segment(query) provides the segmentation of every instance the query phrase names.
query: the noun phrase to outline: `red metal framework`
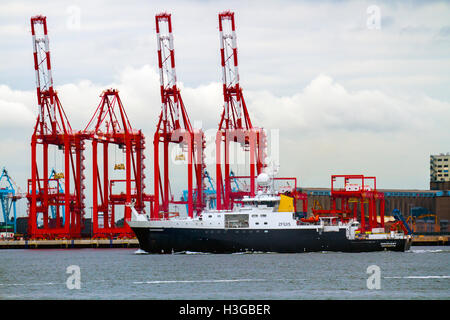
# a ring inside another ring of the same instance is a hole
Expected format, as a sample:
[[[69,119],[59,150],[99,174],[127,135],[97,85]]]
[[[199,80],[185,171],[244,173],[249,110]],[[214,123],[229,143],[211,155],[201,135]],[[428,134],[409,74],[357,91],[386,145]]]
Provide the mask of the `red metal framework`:
[[[204,133],[200,130],[193,130],[177,84],[171,15],[167,13],[162,13],[155,16],[158,51],[158,63],[160,75],[161,97],[162,108],[154,138],[154,208],[151,218],[156,220],[161,217],[168,218],[170,212],[169,203],[186,203],[188,207],[188,216],[193,217],[195,209],[197,215],[204,207],[203,195],[204,161],[203,153],[205,146]],[[170,143],[180,145],[183,150],[187,151],[188,189],[187,201],[174,201],[170,188],[169,175],[169,147]],[[163,146],[163,176],[160,171],[159,146],[161,142]],[[193,183],[194,169],[196,182],[196,198],[194,201],[194,187]]]
[[[28,181],[29,219],[29,233],[32,238],[73,238],[80,237],[83,224],[84,210],[84,167],[83,160],[84,140],[73,131],[56,92],[53,87],[46,16],[36,16],[31,18],[31,28],[33,43],[33,50],[36,79],[37,96],[39,113],[31,140],[31,177]],[[49,178],[49,148],[51,144],[64,152],[64,193],[58,193],[52,192],[51,182]],[[54,221],[49,220],[49,206],[57,206],[57,215]],[[40,170],[37,159],[38,145],[42,145],[42,162]],[[38,226],[38,214],[42,214],[43,220],[43,227]],[[64,207],[64,224],[62,220],[60,207]]]
[[[226,11],[219,14],[220,51],[221,57],[224,102],[224,106],[216,138],[216,175],[217,209],[231,209],[233,205],[233,199],[239,195],[234,195],[231,188],[230,165],[230,142],[235,142],[240,143],[244,151],[250,151],[250,189],[247,194],[252,196],[255,195],[255,179],[257,174],[261,173],[265,165],[266,149],[266,136],[264,130],[260,128],[253,127],[239,82],[237,50],[235,26],[234,12]],[[222,147],[223,145],[224,171],[222,174]]]
[[[297,186],[297,178],[293,177],[272,177],[273,191],[278,194],[283,194],[292,198],[293,198],[293,204],[295,212],[303,212],[306,216],[308,204],[308,198],[306,193],[299,192]],[[238,203],[243,201],[239,201],[245,196],[249,195],[250,191],[249,188],[244,188],[240,187],[238,191],[233,191],[231,194],[233,203]],[[233,179],[235,182],[241,180],[250,181],[251,176],[233,176]],[[264,190],[266,187],[257,186],[255,190]],[[301,201],[301,211],[299,211],[298,201]],[[281,184],[278,182],[285,182]],[[248,187],[250,185],[245,185]]]
[[[145,139],[142,131],[133,129],[125,111],[117,90],[109,88],[102,93],[100,102],[93,116],[83,132],[85,137],[92,140],[93,169],[93,237],[133,237],[133,233],[126,221],[131,219],[131,208],[125,204],[133,202],[137,213],[145,213],[144,196],[144,167],[144,159]],[[125,154],[125,163],[114,163],[114,170],[125,170],[125,179],[110,179],[110,145],[115,145],[121,153]],[[119,206],[123,208],[124,219],[123,226],[117,226],[115,220]],[[102,145],[102,168],[99,168],[98,145]],[[102,214],[103,221],[98,220]],[[116,188],[119,184],[123,188]]]
[[[307,212],[308,202],[308,198],[306,193],[298,192],[296,187],[296,189],[294,191],[287,195],[293,196],[292,197],[294,198],[294,203],[295,211],[298,212],[297,200],[302,202],[302,208],[301,206],[302,211],[301,211],[306,217]]]
[[[352,218],[356,220],[360,216],[361,232],[370,231],[374,228],[384,228],[384,218],[385,204],[384,193],[376,191],[376,177],[369,177],[362,175],[333,175],[331,178],[331,204],[332,208],[328,210],[319,210],[313,209],[313,215],[338,215],[343,221]],[[365,212],[368,212],[368,219],[366,224]],[[378,216],[380,217],[380,222],[376,221]],[[341,187],[336,187],[336,184],[341,184]],[[339,209],[337,203],[340,202]]]

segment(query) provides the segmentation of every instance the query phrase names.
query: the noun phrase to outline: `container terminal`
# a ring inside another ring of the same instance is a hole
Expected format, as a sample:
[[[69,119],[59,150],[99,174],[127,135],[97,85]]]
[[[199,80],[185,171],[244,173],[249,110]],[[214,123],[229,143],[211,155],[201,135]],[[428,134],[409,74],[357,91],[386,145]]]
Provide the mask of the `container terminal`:
[[[138,214],[148,216],[150,220],[166,220],[180,215],[173,206],[185,206],[187,218],[199,217],[204,209],[231,210],[246,197],[254,197],[258,191],[256,177],[270,168],[266,160],[267,137],[264,129],[253,125],[239,80],[234,12],[226,11],[219,14],[220,54],[222,72],[224,105],[217,130],[216,147],[215,181],[208,173],[205,162],[205,136],[203,130],[193,128],[177,84],[171,14],[162,13],[155,16],[156,27],[158,67],[160,75],[161,113],[157,115],[158,123],[153,139],[153,171],[154,195],[145,191],[145,137],[141,130],[132,126],[117,89],[112,88],[102,91],[98,106],[84,128],[73,129],[53,84],[47,17],[40,15],[31,17],[31,28],[38,111],[37,119],[31,137],[30,177],[24,193],[4,167],[0,177],[0,197],[2,214],[0,218],[0,248],[23,248],[138,247],[138,241],[127,223],[132,217],[131,203]],[[370,234],[381,228],[385,231],[400,230],[413,235],[413,245],[447,245],[450,232],[448,224],[450,217],[450,180],[448,176],[449,154],[430,155],[430,190],[384,190],[376,188],[376,178],[362,175],[332,175],[330,188],[316,188],[298,187],[296,177],[276,177],[278,194],[293,198],[295,214],[307,220],[315,217],[351,215],[361,223],[360,233]],[[179,201],[172,193],[169,176],[171,169],[169,147],[177,147],[183,151],[178,157],[186,159],[187,187]],[[234,175],[229,161],[231,144],[238,144],[240,149],[250,160],[245,173],[239,176]],[[51,167],[50,152],[58,153],[63,160],[63,169],[58,173]],[[26,201],[28,207],[26,217],[16,212],[16,201]],[[86,196],[93,200],[91,217],[86,217]],[[122,154],[123,161],[111,163],[112,156],[118,149]],[[86,181],[85,171],[87,164],[92,170],[92,181]],[[92,185],[92,194],[86,195],[86,182]],[[111,171],[123,173],[120,180]],[[86,144],[90,145],[92,152],[87,155]],[[338,186],[338,180],[345,181]]]

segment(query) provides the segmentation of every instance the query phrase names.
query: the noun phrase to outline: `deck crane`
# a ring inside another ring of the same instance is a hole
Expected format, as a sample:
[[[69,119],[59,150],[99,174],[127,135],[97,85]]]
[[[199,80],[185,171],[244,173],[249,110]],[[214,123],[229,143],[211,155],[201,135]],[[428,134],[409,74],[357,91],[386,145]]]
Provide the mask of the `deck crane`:
[[[28,181],[29,221],[29,233],[32,238],[76,238],[81,236],[84,216],[84,154],[84,141],[72,128],[62,106],[57,93],[54,89],[51,66],[47,22],[46,17],[39,15],[31,18],[31,29],[33,44],[33,52],[36,81],[38,115],[31,139],[31,177]],[[50,145],[64,153],[64,183],[65,189],[63,194],[50,192],[49,182],[48,154]],[[57,204],[64,207],[65,222],[62,226],[58,216],[54,227],[49,224],[49,208]],[[38,229],[37,218],[38,214],[43,214],[43,226]],[[43,157],[39,166],[38,162],[38,152]]]
[[[178,144],[187,153],[188,191],[186,203],[188,207],[188,216],[193,218],[195,210],[198,215],[204,207],[203,191],[204,155],[205,142],[204,133],[200,130],[192,127],[177,84],[171,14],[167,13],[160,13],[155,16],[157,41],[158,64],[160,76],[160,90],[162,107],[154,138],[154,208],[151,215],[151,219],[167,218],[170,212],[169,203],[175,203],[170,191],[169,172],[169,144]],[[162,175],[161,171],[159,151],[160,144],[163,144]],[[198,190],[194,201],[194,187]],[[194,173],[196,186],[193,185]]]
[[[233,200],[237,196],[232,192],[231,181],[232,179],[230,169],[230,142],[234,142],[239,143],[244,151],[248,151],[250,155],[250,170],[249,168],[250,189],[248,193],[251,197],[255,195],[255,183],[256,175],[261,173],[265,166],[266,150],[266,136],[264,130],[253,126],[246,106],[242,89],[239,82],[238,62],[234,12],[226,11],[218,14],[219,22],[220,46],[224,102],[223,109],[216,137],[216,175],[217,209],[231,209],[233,205]],[[224,161],[222,172],[222,160]]]

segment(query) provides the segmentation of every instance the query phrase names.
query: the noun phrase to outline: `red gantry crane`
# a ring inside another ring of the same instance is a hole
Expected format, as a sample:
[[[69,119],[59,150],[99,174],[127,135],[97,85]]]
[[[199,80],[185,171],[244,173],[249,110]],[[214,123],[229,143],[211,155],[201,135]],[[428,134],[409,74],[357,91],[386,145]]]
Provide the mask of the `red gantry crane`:
[[[242,89],[239,83],[238,61],[234,12],[226,11],[218,14],[219,20],[220,47],[223,87],[224,105],[216,138],[216,177],[217,209],[231,209],[233,205],[233,199],[242,198],[242,192],[236,194],[232,191],[231,184],[232,179],[246,178],[250,178],[250,190],[243,193],[251,196],[255,196],[255,179],[257,174],[260,174],[265,166],[266,150],[266,136],[264,130],[260,128],[253,127],[245,102]],[[234,142],[239,143],[244,150],[250,153],[250,162],[249,175],[246,177],[230,177],[230,142]],[[223,171],[222,173],[222,161],[224,157]]]
[[[37,99],[39,112],[31,141],[31,177],[28,181],[29,219],[29,235],[33,238],[75,238],[80,237],[83,224],[84,210],[84,157],[83,153],[84,143],[83,138],[73,131],[53,85],[47,25],[46,17],[39,15],[31,18],[31,28],[33,43],[33,50],[36,79]],[[64,170],[62,174],[65,186],[64,193],[53,192],[52,184],[57,184],[57,179],[49,179],[49,146],[54,146],[55,150],[62,151],[64,155]],[[51,221],[49,217],[49,208],[54,205],[57,209],[56,218]],[[43,222],[42,226],[38,225],[38,218],[41,213]],[[38,164],[38,151],[42,157]],[[61,206],[65,210],[58,210]],[[62,220],[62,211],[65,216]],[[38,150],[40,144],[42,149]]]
[[[204,134],[201,130],[193,129],[191,124],[177,84],[171,14],[162,13],[155,16],[156,26],[158,62],[160,77],[161,100],[162,108],[154,137],[154,209],[151,216],[152,219],[168,218],[170,212],[169,203],[187,204],[189,217],[194,217],[194,209],[197,214],[203,209],[204,203],[203,194],[204,162],[203,153],[205,146]],[[187,154],[188,186],[187,201],[174,201],[170,188],[169,175],[169,144],[178,144]],[[159,144],[163,144],[162,175],[160,168]],[[194,173],[196,182],[196,192],[194,188]]]
[[[313,213],[317,221],[319,215],[330,215],[338,216],[343,221],[351,219],[358,220],[358,214],[360,218],[361,232],[371,231],[376,228],[380,228],[384,229],[384,220],[385,202],[384,193],[377,191],[376,182],[376,177],[370,177],[362,175],[332,175],[331,180],[331,209],[323,210],[312,209]],[[366,222],[366,212],[368,212],[368,219]],[[380,222],[376,221],[378,216],[380,217]]]
[[[108,89],[102,93],[100,102],[94,114],[83,132],[84,136],[92,141],[93,199],[93,237],[133,237],[133,233],[126,221],[131,219],[131,209],[127,204],[134,203],[134,207],[138,213],[145,213],[144,196],[144,167],[144,159],[145,139],[142,131],[133,129],[128,118],[117,89]],[[124,163],[114,163],[114,170],[124,170],[126,179],[114,180],[110,178],[110,145],[116,148],[115,152],[119,151],[124,157]],[[123,210],[123,226],[117,226],[115,221],[120,206]],[[99,145],[102,146],[101,159],[99,169],[98,150]],[[102,221],[98,220],[102,216]]]

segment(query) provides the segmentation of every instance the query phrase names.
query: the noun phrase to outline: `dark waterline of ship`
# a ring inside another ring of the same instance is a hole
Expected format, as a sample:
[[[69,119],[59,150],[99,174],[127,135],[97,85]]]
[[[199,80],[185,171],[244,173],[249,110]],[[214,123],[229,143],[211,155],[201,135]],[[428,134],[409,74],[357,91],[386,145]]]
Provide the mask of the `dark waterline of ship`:
[[[407,252],[338,253],[334,252],[288,254],[263,253],[243,254],[201,254],[191,252],[165,255],[153,254],[140,254],[138,249],[85,249],[23,250],[0,250],[0,299],[126,299],[191,299],[195,300],[214,299],[224,300],[235,299],[299,299],[450,299],[450,246],[430,247],[413,247]],[[372,274],[367,272],[368,266],[378,266],[380,271],[380,289],[369,289],[366,282]],[[78,266],[80,271],[80,289],[69,289],[73,273],[67,271],[69,266]]]

